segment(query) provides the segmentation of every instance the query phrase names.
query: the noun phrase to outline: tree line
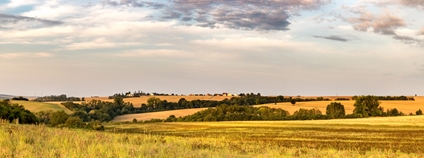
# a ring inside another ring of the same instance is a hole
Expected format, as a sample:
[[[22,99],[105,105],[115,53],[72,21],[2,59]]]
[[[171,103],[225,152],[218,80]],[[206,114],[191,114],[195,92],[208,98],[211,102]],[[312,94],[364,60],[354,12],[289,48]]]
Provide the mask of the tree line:
[[[116,97],[127,98],[137,97],[144,96],[152,96],[150,95],[159,96],[173,96],[177,94],[171,93],[173,94],[161,93],[155,93],[157,92],[152,93],[148,93],[138,90],[139,91],[134,91],[132,94],[130,91],[123,93],[117,93],[113,95],[108,97],[110,99],[112,99]]]
[[[401,96],[372,96],[379,100],[399,100],[414,101],[415,99],[413,97]],[[358,97],[361,97],[359,96],[354,96],[353,95],[352,100],[357,100]]]
[[[54,95],[39,97],[34,100],[35,101],[42,102],[59,101],[85,101],[85,99],[83,96],[82,98],[76,97],[67,97],[67,95],[63,94],[61,95]]]

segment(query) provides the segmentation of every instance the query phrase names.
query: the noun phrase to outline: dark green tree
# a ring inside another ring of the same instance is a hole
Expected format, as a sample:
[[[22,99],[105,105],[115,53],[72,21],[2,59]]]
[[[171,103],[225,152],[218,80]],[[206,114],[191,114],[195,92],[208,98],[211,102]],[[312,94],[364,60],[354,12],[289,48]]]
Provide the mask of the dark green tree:
[[[369,96],[360,96],[356,97],[356,100],[354,106],[355,108],[353,112],[355,114],[359,114],[363,116],[361,117],[377,116],[381,116],[383,113],[382,108],[380,108],[380,103],[377,97],[368,95]]]
[[[296,104],[296,100],[293,99],[290,101],[292,105],[295,105]]]
[[[326,108],[326,115],[331,117],[332,118],[343,118],[345,115],[345,109],[343,105],[339,102],[333,102],[329,104]]]

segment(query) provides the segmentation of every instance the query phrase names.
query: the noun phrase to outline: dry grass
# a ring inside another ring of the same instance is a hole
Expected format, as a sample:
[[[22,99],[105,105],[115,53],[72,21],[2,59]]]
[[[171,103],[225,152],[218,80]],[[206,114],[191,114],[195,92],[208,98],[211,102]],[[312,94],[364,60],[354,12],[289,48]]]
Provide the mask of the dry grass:
[[[264,121],[230,122],[175,123],[123,124],[105,124],[107,132],[87,131],[78,129],[56,128],[48,128],[44,126],[28,125],[0,124],[0,157],[124,157],[188,157],[192,158],[203,157],[303,157],[307,158],[336,157],[348,158],[353,157],[424,157],[424,116],[409,116],[407,117],[379,118],[337,120],[303,121]]]
[[[21,105],[22,105],[27,109],[32,112],[46,111],[50,110],[55,111],[60,111],[62,110],[71,115],[72,111],[68,109],[64,106],[60,104],[56,104],[43,102],[25,101],[14,101],[16,100],[10,102],[15,103]]]
[[[116,122],[131,121],[135,118],[138,120],[149,120],[154,118],[159,119],[165,119],[171,115],[180,116],[185,116],[193,114],[207,108],[199,108],[197,109],[193,109],[177,110],[157,112],[152,113],[132,114],[115,117],[113,121]],[[276,106],[273,102],[272,104],[256,105],[255,107],[267,106],[271,108],[280,108],[289,111],[290,115],[301,108],[308,109],[317,108],[325,114],[327,105],[334,101],[316,101],[314,102],[297,102],[294,106],[290,103],[277,103]],[[414,114],[419,109],[424,110],[424,97],[417,97],[415,101],[381,101],[381,105],[385,110],[388,109],[396,108],[406,114],[412,113]],[[336,101],[342,103],[345,107],[346,113],[349,114],[353,113],[354,107],[354,101]]]
[[[198,100],[208,100],[221,101],[225,99],[229,99],[232,97],[222,96],[140,96],[142,97],[132,98],[124,98],[124,101],[133,103],[134,107],[140,107],[143,103],[146,104],[147,104],[147,100],[152,97],[160,98],[162,100],[166,100],[169,102],[177,102],[182,98],[184,98],[189,101],[200,99]],[[108,99],[108,97],[100,97],[96,98],[86,98],[86,101],[89,101],[94,99],[97,100],[113,102],[113,99]]]

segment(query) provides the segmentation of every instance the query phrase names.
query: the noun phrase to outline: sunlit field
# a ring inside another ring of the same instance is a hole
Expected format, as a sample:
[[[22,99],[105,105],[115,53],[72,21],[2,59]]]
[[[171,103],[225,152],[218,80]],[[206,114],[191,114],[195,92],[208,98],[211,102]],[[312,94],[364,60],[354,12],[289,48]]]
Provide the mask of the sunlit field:
[[[40,125],[28,125],[0,124],[0,157],[195,157],[305,157],[424,157],[424,116],[405,116],[402,117],[354,119],[334,120],[287,121],[219,122],[187,123],[161,123],[139,124],[106,124],[106,132],[90,131],[78,129],[56,128],[50,128]]]
[[[62,110],[69,114],[70,114],[73,112],[71,111],[62,105],[60,104],[49,103],[43,102],[25,101],[19,101],[13,100],[12,103],[16,103],[17,104],[22,105],[27,109],[32,112],[46,111],[50,110],[55,111],[60,111]]]

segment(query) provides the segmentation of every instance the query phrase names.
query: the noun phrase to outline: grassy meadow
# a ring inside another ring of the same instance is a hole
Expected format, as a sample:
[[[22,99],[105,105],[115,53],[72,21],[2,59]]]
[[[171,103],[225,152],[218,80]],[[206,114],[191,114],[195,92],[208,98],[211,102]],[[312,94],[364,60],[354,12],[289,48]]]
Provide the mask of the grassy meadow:
[[[0,157],[194,157],[309,157],[419,157],[424,157],[424,116],[406,116],[400,117],[353,119],[334,120],[290,121],[211,122],[193,123],[169,123],[129,124],[111,123],[105,125],[105,132],[63,128],[48,128],[42,125],[19,125],[0,123]]]
[[[69,114],[73,113],[72,112],[72,111],[68,109],[64,106],[60,104],[49,103],[43,102],[25,101],[21,101],[13,100],[10,102],[17,104],[22,105],[27,109],[32,112],[46,111],[50,110],[55,111],[60,111],[62,110]]]

